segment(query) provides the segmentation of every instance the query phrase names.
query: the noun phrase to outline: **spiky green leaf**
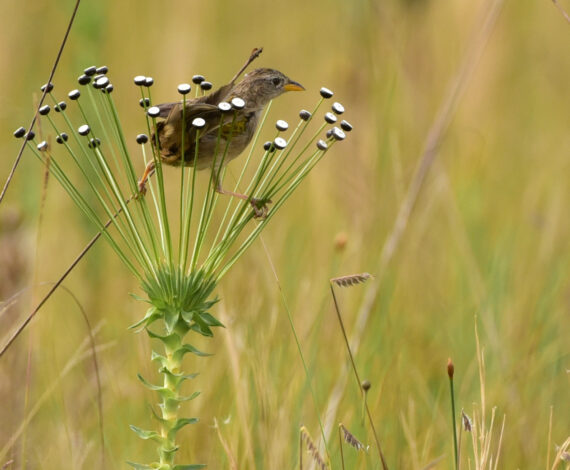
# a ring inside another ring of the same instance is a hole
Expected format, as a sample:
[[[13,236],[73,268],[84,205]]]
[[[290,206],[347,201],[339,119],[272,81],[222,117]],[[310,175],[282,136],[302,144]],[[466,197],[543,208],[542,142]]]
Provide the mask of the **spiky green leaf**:
[[[165,317],[164,322],[165,320],[166,329],[169,334],[172,333],[180,317],[180,312],[174,309],[167,309],[165,312]]]
[[[162,386],[152,384],[142,377],[141,373],[137,374],[137,377],[145,387],[153,391],[160,391],[164,389],[164,387]]]
[[[175,333],[173,333],[163,336],[153,332],[147,329],[147,333],[151,338],[160,340],[165,346],[169,350],[174,350],[179,349],[182,341],[179,335]]]
[[[128,461],[126,463],[131,466],[137,470],[152,470],[157,468],[158,467],[142,464],[136,463]]]
[[[165,367],[167,363],[167,358],[164,356],[155,352],[156,351],[152,351],[151,354],[151,360],[154,361],[158,362],[161,366],[161,367]]]
[[[173,470],[198,470],[206,467],[206,465],[204,464],[183,465],[178,464],[180,465],[175,465],[173,468]]]
[[[190,401],[199,396],[201,392],[197,391],[188,396],[178,398],[178,401],[182,402],[183,401]]]
[[[202,322],[198,322],[198,321],[192,325],[190,329],[202,335],[203,336],[209,337],[213,337],[213,333],[211,329],[205,324]]]
[[[148,430],[143,430],[143,429],[133,425],[130,425],[131,430],[133,430],[141,439],[145,440],[149,440],[149,439],[162,444],[164,442],[164,438],[161,437],[157,432]]]
[[[164,367],[159,369],[159,372],[169,376],[170,378],[174,379],[178,379],[182,382],[189,379],[193,379],[199,375],[199,373],[183,374],[185,373],[175,373],[171,371],[167,368]]]
[[[203,352],[199,350],[193,346],[189,344],[184,344],[174,352],[173,356],[173,360],[178,362],[182,360],[183,356],[188,353],[191,353],[201,357],[211,356],[213,354]]]
[[[167,438],[173,441],[175,439],[176,435],[176,434],[180,429],[189,424],[193,424],[198,422],[199,420],[196,418],[182,418],[177,420],[173,427],[169,430]]]
[[[214,327],[225,327],[222,323],[213,316],[207,312],[204,312],[200,314],[201,319],[209,326]]]
[[[147,310],[147,312],[143,318],[139,321],[132,325],[127,328],[132,329],[136,329],[137,333],[146,327],[150,326],[153,323],[162,317],[162,313],[157,309],[153,306]]]

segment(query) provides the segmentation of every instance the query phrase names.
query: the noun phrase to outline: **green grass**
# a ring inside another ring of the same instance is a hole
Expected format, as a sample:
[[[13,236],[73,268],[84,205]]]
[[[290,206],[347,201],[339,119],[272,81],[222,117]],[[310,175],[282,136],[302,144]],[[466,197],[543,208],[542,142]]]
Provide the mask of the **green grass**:
[[[301,425],[319,442],[318,416],[334,425],[329,444],[333,469],[341,468],[337,431],[339,421],[364,444],[375,445],[368,426],[362,426],[360,393],[351,375],[342,383],[349,363],[329,292],[329,278],[364,271],[377,275],[375,281],[338,292],[347,334],[358,341],[355,359],[361,378],[371,380],[368,402],[389,468],[422,468],[441,457],[435,468],[454,467],[446,359],[454,360],[456,407],[472,417],[482,402],[474,325],[485,361],[485,398],[487,425],[496,406],[492,452],[496,453],[502,416],[506,417],[498,468],[548,468],[554,464],[555,448],[569,437],[568,370],[570,366],[568,307],[570,252],[568,248],[568,115],[570,60],[565,49],[570,28],[550,2],[506,2],[455,113],[392,257],[383,265],[380,258],[410,184],[427,135],[475,30],[480,30],[478,12],[484,3],[409,1],[247,3],[253,13],[236,4],[201,3],[188,10],[188,2],[138,2],[136,15],[130,2],[100,2],[100,14],[88,15],[93,4],[84,9],[55,80],[56,86],[72,89],[78,69],[96,63],[110,66],[119,110],[134,109],[139,96],[131,78],[138,74],[154,76],[153,99],[158,102],[175,99],[177,85],[199,72],[218,85],[229,79],[252,47],[265,46],[258,65],[276,67],[298,80],[313,94],[323,85],[333,89],[355,127],[350,139],[332,150],[268,227],[263,236],[221,282],[215,314],[227,327],[212,340],[194,345],[216,355],[206,360],[189,359],[188,367],[201,373],[192,385],[203,393],[188,406],[188,415],[201,417],[200,423],[179,433],[186,446],[179,460],[208,463],[209,468],[232,468],[217,431],[222,435],[240,469],[296,468]],[[97,389],[89,357],[63,377],[64,367],[88,335],[77,305],[67,291],[59,291],[0,362],[0,430],[0,450],[46,391],[54,387],[28,425],[16,448],[0,464],[14,457],[20,469],[23,437],[28,468],[96,468],[99,456]],[[106,440],[106,468],[126,468],[125,460],[152,460],[154,453],[129,430],[128,423],[149,424],[152,394],[140,387],[135,374],[156,378],[148,341],[126,330],[145,312],[127,293],[142,293],[108,247],[101,243],[66,282],[96,327]],[[0,208],[0,254],[21,252],[16,271],[0,261],[1,296],[4,300],[25,286],[33,286],[0,321],[1,336],[23,316],[57,278],[94,233],[54,181],[49,181],[43,206],[43,171],[29,153]],[[0,175],[6,175],[19,144],[9,134],[31,117],[32,93],[45,81],[72,2],[68,0],[54,6],[8,6],[0,55],[2,154]],[[297,110],[314,99],[289,95],[273,103],[271,116],[294,122]],[[345,468],[381,469],[374,447],[366,455],[344,447]],[[289,308],[310,373],[310,387],[285,313]],[[471,436],[462,432],[462,468],[474,468]],[[135,115],[123,123],[128,136],[144,131]],[[13,209],[23,220],[12,230],[6,215]],[[230,165],[229,181],[240,173],[240,159]],[[335,389],[340,391],[334,412],[327,408]],[[348,238],[343,250],[334,244],[339,232]],[[166,168],[165,176],[180,180],[176,169]],[[367,323],[359,329],[356,321],[365,311]],[[550,446],[548,427],[553,406]]]

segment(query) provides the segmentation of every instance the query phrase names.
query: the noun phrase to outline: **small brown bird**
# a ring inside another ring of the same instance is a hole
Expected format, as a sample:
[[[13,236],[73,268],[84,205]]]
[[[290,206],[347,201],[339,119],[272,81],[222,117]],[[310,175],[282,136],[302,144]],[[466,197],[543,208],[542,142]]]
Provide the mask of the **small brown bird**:
[[[156,124],[156,134],[152,138],[152,142],[159,152],[162,163],[175,166],[195,166],[197,170],[210,169],[215,172],[215,183],[217,192],[234,196],[247,200],[252,198],[245,195],[223,190],[219,179],[220,169],[230,161],[240,155],[250,142],[256,130],[263,109],[269,101],[288,91],[299,91],[305,89],[300,84],[292,80],[277,70],[266,68],[256,69],[245,75],[242,81],[236,84],[236,80],[243,71],[260,53],[261,49],[255,49],[246,63],[230,82],[209,95],[187,100],[183,111],[183,102],[165,103],[158,106],[160,112],[158,116],[165,119]],[[221,102],[230,102],[235,98],[241,98],[245,104],[241,109],[225,110],[218,106]],[[146,181],[154,169],[154,162],[150,162],[139,184],[139,188],[143,193]],[[197,129],[192,123],[197,118],[202,118],[205,122],[204,128]],[[196,139],[199,135],[198,152],[195,159]],[[252,204],[258,215],[257,201],[252,200]],[[182,162],[181,144],[184,144],[184,162]],[[184,131],[184,142],[181,139]]]

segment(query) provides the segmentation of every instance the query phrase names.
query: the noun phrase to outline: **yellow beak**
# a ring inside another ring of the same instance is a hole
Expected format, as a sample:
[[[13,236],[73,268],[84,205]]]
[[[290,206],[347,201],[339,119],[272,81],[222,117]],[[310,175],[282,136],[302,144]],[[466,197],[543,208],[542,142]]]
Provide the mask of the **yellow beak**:
[[[287,91],[304,91],[305,89],[302,85],[297,82],[291,80],[283,86],[283,89]]]

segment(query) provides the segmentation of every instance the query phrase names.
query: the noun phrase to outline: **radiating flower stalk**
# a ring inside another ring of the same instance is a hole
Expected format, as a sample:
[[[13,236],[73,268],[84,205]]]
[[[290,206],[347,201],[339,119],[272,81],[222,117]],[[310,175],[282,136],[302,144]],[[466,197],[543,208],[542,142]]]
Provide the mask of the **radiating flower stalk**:
[[[196,397],[198,392],[187,395],[182,394],[182,385],[196,375],[183,372],[183,358],[187,353],[206,356],[187,341],[191,333],[212,337],[214,328],[222,325],[209,311],[217,300],[214,293],[216,285],[257,237],[287,199],[330,148],[353,128],[344,120],[335,126],[345,108],[335,102],[319,124],[314,117],[325,101],[334,94],[324,87],[320,91],[321,96],[311,112],[304,110],[299,113],[300,119],[291,132],[286,121],[278,120],[273,141],[259,144],[259,132],[267,120],[269,106],[250,148],[238,161],[245,162],[235,185],[251,198],[247,201],[215,193],[213,184],[198,184],[208,174],[199,175],[191,168],[181,166],[179,176],[173,171],[165,176],[159,155],[149,140],[157,128],[151,93],[152,77],[135,76],[135,84],[140,87],[141,122],[147,121],[145,132],[133,138],[125,136],[113,97],[114,88],[109,79],[107,66],[86,68],[78,80],[80,87],[67,93],[67,100],[61,100],[52,84],[48,84],[48,103],[40,108],[42,136],[37,137],[23,128],[17,129],[14,136],[27,139],[29,147],[60,183],[140,283],[150,307],[143,318],[131,327],[137,331],[145,331],[158,347],[151,353],[163,381],[156,385],[139,375],[141,383],[159,395],[158,411],[152,410],[158,423],[157,430],[145,430],[135,426],[130,427],[143,439],[157,442],[158,460],[149,464],[128,463],[138,469],[195,469],[203,466],[174,464],[179,446],[175,437],[181,428],[198,420],[179,416],[181,404]],[[148,181],[146,194],[139,192],[138,177],[142,164],[139,152],[145,165],[151,158],[156,164],[156,174]],[[193,79],[196,94],[205,93],[212,85],[197,74]],[[263,218],[257,218],[250,200],[254,198],[267,204],[268,209]],[[184,103],[192,86],[184,83],[177,88]],[[199,153],[199,137],[191,155],[182,155],[183,160],[195,159]],[[167,188],[178,186],[180,196],[173,199]],[[203,122],[199,118],[191,122],[199,134]],[[131,139],[139,144],[140,151],[132,152]],[[55,135],[55,146],[51,144],[51,135]],[[237,104],[220,103],[226,108]]]

